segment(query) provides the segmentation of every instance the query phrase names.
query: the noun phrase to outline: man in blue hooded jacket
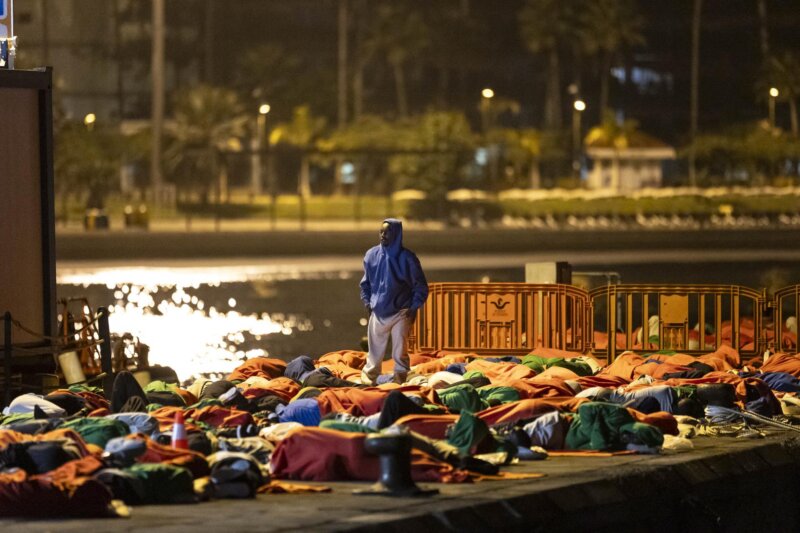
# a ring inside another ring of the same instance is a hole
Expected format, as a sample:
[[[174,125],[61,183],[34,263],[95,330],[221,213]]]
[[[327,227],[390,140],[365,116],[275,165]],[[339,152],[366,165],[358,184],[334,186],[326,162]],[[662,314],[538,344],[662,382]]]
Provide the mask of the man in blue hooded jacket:
[[[428,285],[417,255],[402,246],[402,222],[396,219],[390,218],[384,220],[380,232],[380,244],[369,249],[364,256],[364,275],[360,283],[362,300],[369,315],[368,332],[368,355],[366,364],[362,372],[362,383],[374,384],[379,376],[382,362],[390,335],[392,340],[392,356],[394,363],[394,381],[400,383],[405,381],[409,368],[409,360],[407,350],[407,339],[417,311],[424,303],[428,294]]]

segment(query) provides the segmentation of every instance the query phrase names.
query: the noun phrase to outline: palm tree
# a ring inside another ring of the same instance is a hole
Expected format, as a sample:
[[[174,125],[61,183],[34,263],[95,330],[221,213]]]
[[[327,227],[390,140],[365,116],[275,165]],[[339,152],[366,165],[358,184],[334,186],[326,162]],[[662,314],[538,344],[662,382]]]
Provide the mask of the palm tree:
[[[173,122],[168,129],[172,141],[165,154],[168,165],[177,181],[191,187],[200,185],[203,202],[207,203],[211,185],[216,183],[218,201],[222,199],[222,194],[227,188],[224,178],[225,174],[220,171],[220,154],[227,151],[241,150],[240,139],[245,136],[248,121],[237,93],[223,88],[202,85],[195,88],[178,93],[175,98]]]
[[[274,128],[270,138],[270,144],[277,144],[283,143],[293,146],[302,150],[300,172],[298,176],[298,187],[297,191],[300,202],[300,214],[301,224],[304,230],[306,217],[305,210],[305,201],[311,195],[310,182],[310,171],[309,152],[314,146],[320,137],[326,126],[326,120],[322,117],[315,117],[308,106],[301,106],[294,109],[292,120],[288,123],[280,124]]]
[[[544,117],[545,128],[560,128],[562,123],[559,48],[564,43],[574,36],[575,23],[572,3],[559,0],[527,0],[518,16],[518,21],[522,38],[528,48],[532,53],[545,55],[547,66]]]
[[[600,80],[601,84],[599,108],[602,114],[608,109],[610,72],[623,48],[644,44],[645,40],[641,32],[645,21],[636,10],[635,3],[631,0],[595,0],[584,4],[585,8],[578,12],[580,39],[584,49],[587,53],[598,57],[600,65]]]
[[[762,56],[762,60],[766,61],[770,55],[769,44],[769,39],[768,24],[766,0],[757,0],[757,5],[759,24],[759,43]]]
[[[790,110],[790,118],[791,130],[793,137],[798,137],[798,123],[797,100],[800,95],[800,56],[796,53],[786,51],[774,57],[769,58],[767,78],[770,84],[779,90],[779,99],[788,103]],[[760,94],[766,94],[766,88],[760,91]]]
[[[694,0],[693,8],[692,27],[691,77],[690,114],[690,136],[689,159],[689,180],[690,186],[695,187],[697,183],[695,153],[695,140],[697,136],[699,109],[698,103],[699,97],[699,57],[700,33],[702,6],[702,0]]]
[[[419,58],[438,72],[438,81],[434,100],[438,108],[447,108],[454,77],[458,80],[463,80],[465,73],[479,64],[484,64],[491,61],[493,49],[486,44],[493,42],[481,18],[476,16],[469,17],[469,3],[464,0],[458,3],[451,1],[427,2],[423,4],[423,15],[431,28],[447,28],[447,31],[430,31],[431,45],[424,57]]]
[[[392,70],[394,79],[397,102],[397,112],[400,117],[407,117],[409,113],[405,72],[406,64],[410,58],[418,56],[429,46],[429,30],[419,11],[404,2],[396,0],[385,0],[376,6],[374,19],[367,30],[364,44],[366,56],[379,54],[384,56]]]
[[[337,119],[338,127],[343,127],[347,122],[348,102],[347,79],[348,49],[349,34],[348,29],[348,0],[338,0],[338,26],[337,30],[338,36],[337,65]]]
[[[162,136],[164,115],[165,55],[165,7],[164,0],[152,0],[152,47],[151,62],[152,84],[152,97],[151,124],[152,132],[151,143],[151,183],[156,203],[160,203],[162,184]]]

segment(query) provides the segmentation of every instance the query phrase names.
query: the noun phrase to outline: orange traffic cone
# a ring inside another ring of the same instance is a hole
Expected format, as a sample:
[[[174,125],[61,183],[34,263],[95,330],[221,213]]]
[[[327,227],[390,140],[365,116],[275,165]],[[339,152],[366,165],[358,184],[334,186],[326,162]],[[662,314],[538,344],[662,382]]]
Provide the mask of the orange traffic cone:
[[[184,415],[182,410],[176,411],[172,432],[172,437],[171,444],[173,448],[188,449],[188,443],[184,420]]]

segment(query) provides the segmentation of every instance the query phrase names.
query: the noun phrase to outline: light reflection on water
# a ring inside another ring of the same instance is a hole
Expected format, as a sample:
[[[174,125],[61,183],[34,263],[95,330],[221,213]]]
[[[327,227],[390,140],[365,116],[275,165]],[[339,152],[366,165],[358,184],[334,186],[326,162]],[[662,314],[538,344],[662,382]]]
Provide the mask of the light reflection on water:
[[[115,268],[60,268],[57,279],[59,296],[93,295],[90,300],[93,306],[108,305],[110,312],[109,322],[112,333],[128,332],[150,346],[149,363],[172,367],[182,380],[204,375],[229,373],[245,359],[262,355],[281,356],[270,352],[276,337],[289,337],[314,331],[315,323],[304,313],[284,313],[268,304],[277,291],[276,285],[293,280],[353,283],[354,273],[344,271],[324,272],[308,272],[252,266],[227,266],[223,267]],[[332,327],[331,319],[319,320],[323,329]],[[270,313],[263,309],[273,307]]]

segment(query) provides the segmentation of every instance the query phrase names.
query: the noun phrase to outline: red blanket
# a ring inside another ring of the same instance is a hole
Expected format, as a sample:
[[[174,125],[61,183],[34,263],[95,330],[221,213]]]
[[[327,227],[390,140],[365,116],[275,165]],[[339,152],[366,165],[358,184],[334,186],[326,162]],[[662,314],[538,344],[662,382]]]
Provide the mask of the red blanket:
[[[349,480],[376,481],[380,473],[379,458],[364,451],[365,434],[343,432],[317,428],[297,428],[280,442],[271,457],[271,470],[274,478],[310,481],[326,481]],[[465,471],[456,469],[451,466],[417,450],[412,450],[412,478],[416,481],[441,482],[448,483],[470,481],[470,475]]]
[[[0,473],[0,516],[6,517],[13,516],[57,517],[62,516],[100,517],[109,515],[108,508],[112,495],[107,487],[89,476],[104,466],[98,459],[89,455],[81,459],[68,462],[57,469],[44,474],[29,476],[21,469],[8,473]]]

